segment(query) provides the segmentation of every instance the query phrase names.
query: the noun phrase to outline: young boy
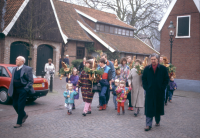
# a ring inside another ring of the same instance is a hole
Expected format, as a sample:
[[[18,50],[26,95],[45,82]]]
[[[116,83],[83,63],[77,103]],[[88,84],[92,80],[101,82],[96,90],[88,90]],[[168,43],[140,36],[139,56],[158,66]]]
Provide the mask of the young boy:
[[[174,78],[172,76],[170,79],[169,89],[168,93],[169,91],[169,102],[172,102],[172,98],[174,90],[178,89],[177,88],[177,84],[174,82]]]
[[[67,89],[67,90],[66,92],[65,90],[63,94],[65,98],[65,106],[68,110],[68,115],[71,115],[72,113],[72,109],[74,102],[74,96],[78,93],[76,92],[77,90],[78,92],[78,88],[76,88],[76,91],[74,90],[73,89],[73,84],[71,83],[67,83],[66,87]]]
[[[113,101],[115,106],[115,110],[117,110],[117,102],[116,98],[117,100],[116,89],[119,85],[119,81],[120,80],[116,79],[114,85],[113,85],[111,90],[112,90],[113,97]]]
[[[120,85],[117,87],[116,91],[117,99],[116,99],[118,103],[117,106],[117,110],[118,114],[116,115],[120,115],[120,107],[122,107],[122,113],[125,114],[124,105],[125,100],[126,102],[127,95],[131,90],[131,88],[129,88],[125,87],[126,83],[125,85],[125,81],[120,81]]]

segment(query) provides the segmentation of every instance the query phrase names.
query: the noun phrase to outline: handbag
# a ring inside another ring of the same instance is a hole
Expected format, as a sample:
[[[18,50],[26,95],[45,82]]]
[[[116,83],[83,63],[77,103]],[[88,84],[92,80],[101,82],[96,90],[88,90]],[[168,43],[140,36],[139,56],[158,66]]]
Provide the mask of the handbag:
[[[99,83],[93,83],[92,92],[101,92],[101,84]]]

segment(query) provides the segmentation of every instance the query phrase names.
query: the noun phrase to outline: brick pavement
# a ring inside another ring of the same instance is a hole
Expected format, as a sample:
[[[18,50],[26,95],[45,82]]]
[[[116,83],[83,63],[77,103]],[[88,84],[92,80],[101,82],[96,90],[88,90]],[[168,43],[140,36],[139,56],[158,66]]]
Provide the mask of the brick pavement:
[[[181,91],[175,92],[175,96],[173,98],[173,103],[169,103],[168,106],[165,106],[165,115],[161,117],[161,127],[155,127],[154,125],[152,131],[146,132],[143,130],[145,126],[145,121],[144,110],[142,109],[138,117],[134,117],[132,111],[128,111],[126,105],[126,111],[125,115],[118,116],[113,104],[111,96],[108,107],[106,111],[98,111],[97,104],[98,106],[98,94],[95,94],[92,105],[92,114],[85,117],[81,116],[84,104],[81,99],[78,101],[76,101],[77,106],[75,110],[74,109],[71,116],[67,115],[67,110],[63,107],[64,101],[62,94],[65,84],[64,80],[60,81],[56,80],[54,88],[57,92],[51,93],[44,97],[39,99],[33,104],[27,106],[26,110],[29,115],[29,117],[26,122],[21,128],[16,129],[12,128],[16,121],[16,115],[15,113],[10,105],[0,105],[0,115],[0,137],[9,138],[19,138],[17,137],[26,138],[33,138],[31,137],[40,138],[46,138],[79,137],[95,137],[101,138],[128,137],[137,138],[135,137],[144,138],[169,138],[167,137],[176,138],[200,138],[200,97],[200,93],[191,93],[182,92],[183,95],[180,95]]]

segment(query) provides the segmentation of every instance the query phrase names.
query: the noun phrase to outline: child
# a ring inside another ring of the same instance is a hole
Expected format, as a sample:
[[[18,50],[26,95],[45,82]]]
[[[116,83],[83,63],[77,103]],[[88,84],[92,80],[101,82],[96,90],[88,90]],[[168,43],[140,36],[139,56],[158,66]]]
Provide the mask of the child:
[[[120,81],[120,86],[118,86],[116,90],[117,100],[118,104],[117,105],[117,110],[118,114],[116,115],[120,115],[120,107],[122,107],[122,111],[124,115],[125,114],[124,105],[125,100],[126,102],[127,94],[130,92],[131,88],[129,88],[125,87],[126,83],[125,85],[125,81]]]
[[[115,110],[117,110],[117,102],[116,98],[117,100],[116,89],[119,85],[119,81],[120,80],[116,79],[114,85],[113,85],[111,90],[112,90],[113,97],[113,101],[115,106]]]
[[[67,89],[67,90],[66,92],[65,90],[63,94],[66,99],[65,100],[65,106],[68,110],[68,115],[71,115],[72,113],[72,109],[74,102],[74,96],[78,93],[76,91],[78,91],[78,89],[77,87],[75,92],[75,90],[73,90],[73,84],[71,83],[67,83],[66,87]]]
[[[178,89],[177,88],[177,86],[175,82],[174,83],[174,78],[172,76],[170,79],[169,89],[168,93],[169,91],[169,102],[172,102],[172,98],[174,90]]]

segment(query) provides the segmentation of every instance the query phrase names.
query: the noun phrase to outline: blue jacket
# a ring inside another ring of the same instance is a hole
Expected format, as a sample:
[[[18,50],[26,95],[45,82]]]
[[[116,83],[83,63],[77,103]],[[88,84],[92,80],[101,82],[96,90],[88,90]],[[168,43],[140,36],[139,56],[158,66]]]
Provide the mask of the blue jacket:
[[[115,77],[115,69],[113,63],[111,61],[107,60],[107,64],[106,64],[109,68],[110,66],[110,69],[112,74],[112,78],[114,81]]]
[[[113,95],[116,96],[116,88],[119,86],[112,85],[112,90],[111,90]]]
[[[65,103],[74,103],[74,96],[77,94],[79,94],[75,91],[73,89],[69,95],[69,90],[66,91],[64,91],[63,95],[66,99],[65,98]],[[70,95],[70,97],[69,98],[66,96]]]

